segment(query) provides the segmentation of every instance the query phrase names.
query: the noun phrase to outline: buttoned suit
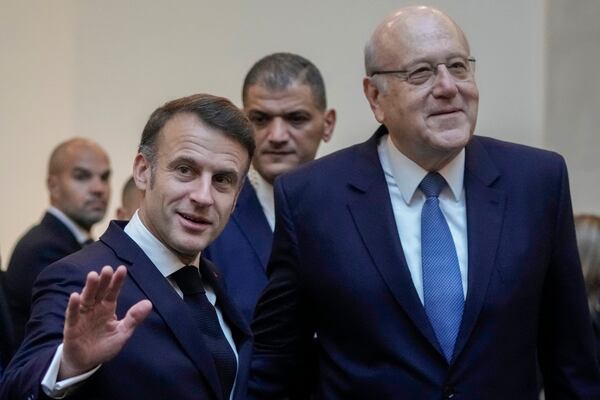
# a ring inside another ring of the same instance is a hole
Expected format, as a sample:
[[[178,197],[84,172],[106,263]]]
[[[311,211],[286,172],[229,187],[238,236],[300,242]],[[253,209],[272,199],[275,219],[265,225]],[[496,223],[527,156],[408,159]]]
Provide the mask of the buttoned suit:
[[[161,399],[223,399],[215,364],[192,315],[181,297],[145,254],[122,229],[124,222],[113,222],[99,241],[45,269],[41,274],[35,286],[31,320],[22,346],[7,369],[0,393],[0,398],[44,398],[40,384],[58,344],[62,341],[64,314],[70,293],[82,289],[88,271],[98,271],[105,265],[117,266],[121,264],[127,266],[128,274],[118,298],[116,314],[120,320],[132,305],[143,299],[151,300],[153,308],[149,316],[137,329],[116,357],[105,363],[68,398],[73,399]],[[238,350],[239,360],[235,399],[244,399],[251,348],[251,337],[248,326],[221,286],[221,277],[212,263],[201,258],[211,272],[205,278],[217,295],[217,304],[230,328]]]
[[[555,153],[475,136],[466,147],[464,185],[466,195],[468,255],[468,287],[463,316],[452,361],[446,361],[412,281],[398,235],[388,189],[377,151],[378,140],[387,132],[383,126],[370,140],[323,158],[278,179],[275,184],[276,226],[269,268],[270,281],[258,304],[254,324],[255,344],[250,385],[252,398],[278,398],[287,391],[290,370],[303,367],[303,354],[315,332],[318,338],[318,379],[315,399],[329,399],[538,399],[537,366],[541,366],[549,398],[600,399],[600,381],[575,240],[567,174],[563,159]]]
[[[17,243],[11,257],[6,273],[5,279],[7,296],[15,333],[16,345],[20,344],[23,337],[25,325],[30,315],[32,290],[35,279],[44,268],[56,261],[83,248],[73,234],[59,219],[47,211],[39,224],[31,228]]]

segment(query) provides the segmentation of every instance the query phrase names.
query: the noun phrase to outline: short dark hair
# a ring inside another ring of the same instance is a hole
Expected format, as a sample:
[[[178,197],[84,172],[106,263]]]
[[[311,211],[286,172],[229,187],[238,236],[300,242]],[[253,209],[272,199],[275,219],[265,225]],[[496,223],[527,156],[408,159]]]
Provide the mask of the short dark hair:
[[[258,84],[270,90],[282,90],[297,82],[308,85],[311,90],[315,104],[323,112],[326,108],[326,94],[324,82],[321,74],[317,67],[311,62],[302,56],[290,53],[279,52],[271,54],[264,57],[255,63],[248,72],[243,83],[242,97],[243,102],[246,103],[247,94],[250,86]]]
[[[241,110],[226,98],[205,94],[195,94],[190,96],[177,99],[166,103],[154,111],[149,118],[143,131],[138,151],[142,154],[154,165],[157,151],[156,144],[158,136],[166,123],[176,115],[184,113],[190,113],[196,115],[198,119],[208,126],[221,132],[226,136],[241,144],[248,152],[249,160],[251,160],[255,149],[255,144],[253,136],[253,126]]]

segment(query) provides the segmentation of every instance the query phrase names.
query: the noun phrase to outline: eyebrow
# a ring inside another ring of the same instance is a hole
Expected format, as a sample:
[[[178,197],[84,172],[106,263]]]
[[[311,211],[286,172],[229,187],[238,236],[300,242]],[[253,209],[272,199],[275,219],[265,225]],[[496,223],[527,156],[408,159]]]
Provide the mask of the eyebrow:
[[[407,65],[407,66],[414,65],[420,63],[430,63],[431,65],[432,61],[438,62],[436,61],[438,60],[433,60],[433,57],[427,56],[423,56],[410,61]],[[467,59],[470,57],[468,54],[462,53],[452,53],[448,55],[443,59],[448,60],[454,58],[462,58]]]

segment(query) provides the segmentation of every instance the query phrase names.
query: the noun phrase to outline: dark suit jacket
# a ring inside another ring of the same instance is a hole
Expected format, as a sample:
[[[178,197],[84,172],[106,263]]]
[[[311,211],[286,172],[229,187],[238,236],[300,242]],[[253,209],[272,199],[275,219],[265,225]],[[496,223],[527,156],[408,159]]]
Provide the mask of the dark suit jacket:
[[[65,309],[71,292],[81,290],[88,272],[93,270],[98,271],[105,265],[117,266],[123,264],[128,268],[128,275],[118,299],[116,314],[120,320],[132,305],[143,299],[149,299],[153,305],[152,313],[138,328],[118,355],[106,363],[69,398],[74,399],[142,399],[146,400],[183,399],[223,399],[215,365],[190,312],[181,298],[139,247],[122,230],[121,223],[113,222],[99,241],[45,269],[36,281],[31,318],[23,344],[9,365],[0,390],[0,398],[20,399],[44,397],[40,384],[58,344],[61,343]],[[247,325],[222,288],[218,274],[212,263],[203,259],[214,272],[212,284],[221,310],[232,331],[239,355],[236,399],[244,399],[251,349],[251,336]]]
[[[50,213],[46,213],[39,224],[31,228],[18,242],[12,254],[5,277],[7,295],[15,332],[15,344],[19,345],[23,337],[25,325],[30,315],[33,283],[41,271],[50,264],[82,248],[75,237],[63,223]]]
[[[3,369],[7,364],[10,359],[13,347],[14,334],[12,325],[12,321],[9,314],[8,304],[5,292],[4,278],[5,272],[0,270],[0,380],[1,378]]]
[[[224,230],[216,240],[204,251],[203,255],[214,262],[222,272],[227,290],[249,323],[251,322],[255,306],[259,296],[267,283],[266,266],[271,249],[272,233],[254,189],[247,179],[238,198],[236,207],[229,221]]]
[[[563,159],[558,154],[475,136],[466,149],[465,185],[466,195],[468,243],[468,291],[454,358],[447,364],[411,279],[396,228],[389,194],[377,152],[378,138],[386,131],[383,127],[368,141],[333,154],[282,177],[275,184],[277,219],[269,270],[270,281],[258,304],[254,323],[255,345],[250,386],[252,395],[258,399],[279,398],[286,390],[288,371],[297,368],[315,331],[318,337],[319,376],[316,399],[512,399],[538,399],[536,372],[539,360],[548,398],[600,399],[600,379],[574,234],[567,174]]]

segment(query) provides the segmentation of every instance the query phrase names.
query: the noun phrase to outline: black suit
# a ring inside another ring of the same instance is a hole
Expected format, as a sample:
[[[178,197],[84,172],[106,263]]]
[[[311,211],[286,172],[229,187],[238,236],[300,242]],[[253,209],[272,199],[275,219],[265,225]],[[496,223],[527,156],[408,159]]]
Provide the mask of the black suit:
[[[0,270],[0,377],[1,377],[3,368],[6,366],[9,360],[9,356],[12,352],[13,340],[12,322],[9,313],[7,300],[5,295],[4,280],[4,272]]]
[[[22,341],[25,325],[30,316],[32,288],[35,280],[44,267],[78,250],[82,247],[71,232],[59,219],[47,212],[39,224],[31,228],[18,242],[11,257],[5,276],[6,292],[15,332],[15,344],[18,345]]]

